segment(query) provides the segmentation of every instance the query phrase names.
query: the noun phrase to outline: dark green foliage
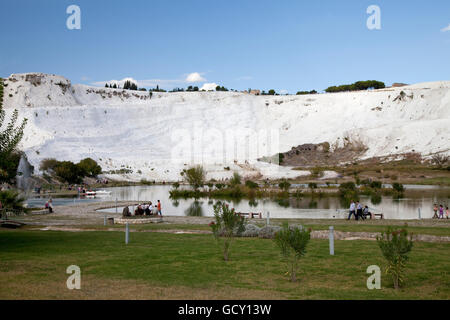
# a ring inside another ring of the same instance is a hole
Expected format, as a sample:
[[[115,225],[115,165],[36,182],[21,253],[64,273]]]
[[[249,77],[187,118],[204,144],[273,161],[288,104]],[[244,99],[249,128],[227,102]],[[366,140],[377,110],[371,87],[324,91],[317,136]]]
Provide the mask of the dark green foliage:
[[[298,261],[301,257],[305,255],[307,245],[310,239],[310,231],[305,230],[295,227],[289,227],[289,225],[286,221],[283,225],[283,229],[276,233],[274,240],[278,247],[280,248],[282,255],[288,264],[292,282],[296,282],[296,274],[298,266]]]
[[[228,91],[228,89],[223,86],[217,86],[216,89],[216,91]]]
[[[280,166],[281,165],[283,161],[285,156],[283,155],[285,154],[279,153],[279,157],[278,158]]]
[[[255,189],[259,187],[258,184],[250,180],[247,180],[245,183],[246,186],[251,189]]]
[[[217,183],[216,185],[215,183],[215,187],[219,190],[222,189],[225,185],[221,183]]]
[[[392,186],[395,191],[399,193],[403,193],[404,191],[404,186],[402,184],[398,183],[393,183],[393,185]]]
[[[404,281],[404,270],[408,259],[408,255],[413,246],[412,236],[408,236],[408,231],[404,228],[399,230],[388,227],[387,231],[382,233],[381,236],[377,236],[377,242],[381,250],[384,257],[387,261],[386,274],[391,274],[395,290],[396,288],[397,290]]]
[[[0,200],[2,204],[3,208],[5,208],[17,210],[24,210],[24,203],[25,199],[21,197],[17,191],[11,190],[7,190],[5,191],[0,191]]]
[[[308,183],[308,188],[310,188],[312,190],[317,189],[317,184],[313,182],[309,182],[311,183]]]
[[[126,80],[124,84],[123,89],[128,90],[136,90],[138,89],[137,85],[133,82],[129,81],[131,80]]]
[[[285,190],[283,191],[288,191],[291,185],[291,183],[290,183],[286,180],[284,180],[280,182],[279,185],[280,189]]]
[[[199,88],[197,86],[193,87],[194,86],[189,86],[186,91],[191,92],[195,92],[199,91]]]
[[[83,175],[83,170],[78,167],[77,165],[70,161],[61,161],[63,162],[58,162],[57,166],[55,168],[55,172],[58,177],[64,181],[70,183],[79,183],[82,181]]]
[[[17,151],[14,151],[0,158],[0,182],[10,182],[16,177],[20,159],[21,157],[21,153]]]
[[[90,158],[83,159],[77,165],[70,161],[58,161],[52,158],[48,158],[41,161],[40,170],[46,172],[53,172],[61,179],[66,182],[71,183],[79,183],[85,177],[95,177],[102,172],[102,168],[98,165],[96,161]]]
[[[312,90],[310,91],[299,91],[295,94],[298,95],[304,95],[313,94],[317,94],[317,91],[316,90]]]
[[[95,177],[101,173],[102,172],[102,168],[98,165],[96,161],[90,158],[87,158],[82,160],[76,165],[81,169],[83,176],[91,177]]]
[[[373,181],[370,183],[370,187],[374,189],[381,189],[382,187],[382,182],[380,181]]]
[[[231,245],[233,240],[236,235],[240,235],[245,229],[245,219],[236,213],[234,209],[230,209],[228,205],[219,201],[214,205],[214,212],[215,222],[210,223],[210,226],[216,239],[220,242],[222,238],[223,252],[223,256],[225,261],[229,261],[229,253]]]
[[[324,90],[329,93],[338,92],[351,91],[366,90],[370,88],[376,89],[380,89],[385,88],[385,84],[383,82],[372,80],[369,80],[365,81],[359,81],[349,85],[332,86]]]

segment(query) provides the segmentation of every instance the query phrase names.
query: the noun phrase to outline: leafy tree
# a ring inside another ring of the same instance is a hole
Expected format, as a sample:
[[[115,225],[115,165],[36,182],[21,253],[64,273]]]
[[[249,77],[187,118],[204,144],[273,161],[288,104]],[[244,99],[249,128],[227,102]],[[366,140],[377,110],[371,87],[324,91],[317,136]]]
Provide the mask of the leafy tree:
[[[82,179],[84,173],[83,172],[77,165],[70,161],[61,161],[63,162],[58,162],[58,164],[55,169],[55,172],[58,177],[65,181],[69,183],[80,183]]]
[[[221,241],[223,252],[223,257],[225,261],[229,261],[229,256],[230,248],[235,236],[241,234],[245,229],[245,219],[236,213],[234,209],[230,209],[228,205],[219,201],[213,206],[214,212],[215,222],[210,223],[214,236],[220,244]]]
[[[0,182],[9,182],[16,178],[17,172],[17,171],[22,153],[18,151],[13,151],[8,155],[1,160],[0,163]]]
[[[184,177],[189,184],[196,190],[200,187],[204,185],[205,180],[206,176],[206,173],[202,166],[198,165],[189,169],[185,171]]]
[[[0,131],[0,181],[8,181],[11,177],[11,163],[17,163],[17,167],[19,162],[12,162],[13,158],[18,158],[12,154],[17,152],[16,148],[23,136],[24,132],[23,132],[27,122],[27,119],[22,120],[22,122],[16,126],[18,119],[18,111],[17,109],[13,111],[10,121],[6,124],[5,120],[6,116],[5,110],[3,108],[3,79],[0,78],[0,128],[4,127],[4,131]]]
[[[305,230],[294,227],[295,228],[289,227],[289,225],[286,221],[283,225],[283,229],[276,233],[274,240],[276,244],[280,249],[283,256],[287,263],[292,282],[295,282],[297,280],[296,275],[298,267],[298,262],[301,257],[305,255],[306,251],[306,247],[310,239],[310,230]]]
[[[271,89],[268,91],[268,95],[275,95],[276,93],[277,92],[273,89]]]
[[[175,182],[174,184],[173,182],[173,187],[177,190],[180,186],[181,185],[177,182]]]
[[[90,158],[86,158],[82,160],[77,164],[77,165],[81,171],[84,176],[92,177],[96,177],[98,175],[102,172],[102,168],[98,165],[96,161]]]
[[[399,230],[388,227],[387,231],[382,233],[381,236],[377,236],[377,242],[381,250],[384,257],[387,261],[386,273],[391,275],[395,289],[398,289],[404,281],[404,270],[408,259],[408,255],[413,246],[412,236],[408,236],[408,231],[404,228]]]
[[[126,80],[124,84],[123,89],[128,90],[136,90],[138,89],[136,83],[130,81],[130,80]]]
[[[41,161],[39,169],[42,171],[46,171],[55,170],[58,164],[58,162],[56,159],[52,158],[46,158]]]
[[[385,88],[385,84],[382,82],[373,80],[370,80],[366,81],[359,81],[349,85],[332,86],[324,90],[329,93],[336,92],[350,91],[365,90],[372,88],[375,89],[380,89]]]

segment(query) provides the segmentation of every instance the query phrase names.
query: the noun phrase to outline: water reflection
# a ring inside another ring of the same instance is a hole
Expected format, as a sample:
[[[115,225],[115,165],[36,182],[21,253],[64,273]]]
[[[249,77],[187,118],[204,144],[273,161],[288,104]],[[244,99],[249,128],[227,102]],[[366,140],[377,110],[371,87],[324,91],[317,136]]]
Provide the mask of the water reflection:
[[[204,203],[196,200],[185,210],[185,215],[188,216],[192,216],[199,217],[203,216],[203,211],[202,204]]]
[[[268,211],[271,217],[278,218],[342,218],[347,215],[348,203],[339,197],[325,196],[321,197],[317,195],[313,197],[297,197],[278,199],[243,199],[223,200],[240,212],[261,212],[265,217]],[[54,198],[53,202],[55,206],[64,204],[77,203],[85,201],[108,201],[121,200],[141,202],[145,202],[161,200],[164,215],[181,216],[185,215],[194,216],[213,216],[213,205],[216,200],[210,199],[170,199],[169,194],[171,187],[167,186],[141,186],[108,188],[112,196],[99,199],[86,199]],[[421,208],[421,217],[430,219],[433,215],[432,207],[434,203],[449,205],[450,188],[428,188],[423,190],[413,190],[405,194],[407,198],[394,199],[388,196],[377,195],[373,196],[360,196],[360,202],[364,205],[368,205],[372,211],[383,212],[388,219],[416,219],[418,215],[418,209]],[[28,199],[29,205],[33,207],[43,206],[47,198]]]

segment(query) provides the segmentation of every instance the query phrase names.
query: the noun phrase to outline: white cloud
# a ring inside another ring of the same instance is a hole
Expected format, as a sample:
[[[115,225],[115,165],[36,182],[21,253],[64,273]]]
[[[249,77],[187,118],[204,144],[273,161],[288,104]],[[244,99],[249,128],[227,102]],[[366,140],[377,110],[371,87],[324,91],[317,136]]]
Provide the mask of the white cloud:
[[[196,72],[188,74],[185,80],[187,83],[191,83],[202,82],[206,81],[206,79],[202,77],[200,73]]]
[[[285,89],[281,89],[283,90],[280,90],[280,94],[288,94],[288,90]]]
[[[86,76],[82,76],[81,79],[83,81],[87,81],[92,80],[90,78]]]
[[[448,26],[442,29],[441,28],[441,32],[445,32],[450,31],[450,23]]]
[[[215,91],[215,90],[218,85],[215,83],[205,83],[200,89],[200,90],[211,91],[209,90]]]

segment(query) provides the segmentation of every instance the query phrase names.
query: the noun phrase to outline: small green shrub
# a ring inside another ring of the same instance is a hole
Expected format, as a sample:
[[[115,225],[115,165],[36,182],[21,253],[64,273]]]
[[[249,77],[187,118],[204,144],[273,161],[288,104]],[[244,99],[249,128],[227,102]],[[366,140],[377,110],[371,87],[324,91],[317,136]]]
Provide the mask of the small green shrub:
[[[383,255],[387,262],[386,273],[391,275],[395,289],[398,289],[404,281],[404,270],[408,259],[408,255],[413,246],[412,236],[408,236],[408,231],[404,228],[399,230],[388,227],[387,231],[382,233],[381,236],[377,236],[377,242],[381,250]]]
[[[229,261],[230,255],[230,251],[231,245],[236,235],[241,234],[245,229],[245,219],[236,213],[234,209],[230,209],[228,205],[219,201],[213,206],[214,212],[215,222],[210,223],[214,236],[218,242],[222,244],[223,253],[223,257],[225,261]]]
[[[234,172],[233,175],[233,176],[230,180],[230,185],[233,186],[240,185],[241,183],[241,177],[238,172]]]
[[[286,260],[289,270],[291,281],[294,282],[297,280],[296,275],[298,267],[298,262],[301,257],[305,255],[306,251],[306,247],[310,239],[310,230],[301,230],[295,227],[292,229],[286,221],[283,225],[283,229],[276,233],[274,240],[276,244],[280,249],[283,257]]]

